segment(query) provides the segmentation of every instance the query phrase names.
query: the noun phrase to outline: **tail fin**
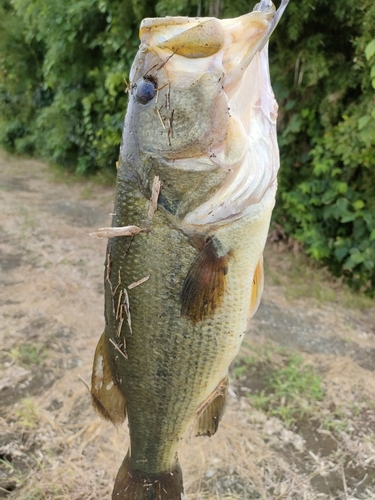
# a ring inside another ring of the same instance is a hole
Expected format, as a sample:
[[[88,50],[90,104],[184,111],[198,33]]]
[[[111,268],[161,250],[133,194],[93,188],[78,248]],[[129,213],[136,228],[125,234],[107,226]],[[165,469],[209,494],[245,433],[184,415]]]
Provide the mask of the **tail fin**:
[[[148,474],[147,477],[140,472],[131,467],[129,459],[127,454],[118,472],[115,483],[114,489],[112,495],[112,500],[183,500],[183,487],[182,472],[177,460],[174,470],[158,474]]]

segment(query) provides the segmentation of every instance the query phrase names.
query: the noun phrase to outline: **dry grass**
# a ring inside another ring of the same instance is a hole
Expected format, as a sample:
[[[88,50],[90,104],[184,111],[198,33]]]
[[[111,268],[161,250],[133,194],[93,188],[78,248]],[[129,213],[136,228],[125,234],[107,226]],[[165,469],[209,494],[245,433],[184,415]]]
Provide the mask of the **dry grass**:
[[[369,409],[364,398],[359,412],[352,406],[356,397],[370,395],[375,388],[366,384],[366,373],[359,374],[354,365],[345,371],[344,364],[327,362],[327,378],[333,384],[326,384],[326,402],[316,410],[323,423],[324,417],[334,419],[334,412],[327,408],[339,400],[341,404],[341,418],[337,407],[336,418],[345,423],[345,429],[336,434],[330,430],[324,430],[340,444],[327,459],[310,450],[298,429],[289,427],[279,419],[268,417],[264,412],[255,410],[247,397],[235,395],[232,389],[228,407],[218,433],[212,438],[191,438],[181,449],[180,458],[184,473],[187,500],[250,499],[255,498],[285,500],[329,498],[325,493],[320,493],[312,485],[314,479],[323,480],[333,474],[343,475],[341,468],[349,455],[357,467],[375,464],[375,434],[368,433],[367,438],[353,433],[363,415],[361,409]],[[10,465],[6,481],[16,483],[17,489],[8,498],[20,500],[74,500],[110,498],[115,475],[128,447],[128,438],[126,425],[118,429],[98,418],[93,412],[87,390],[79,378],[79,373],[87,373],[91,367],[88,363],[80,369],[74,369],[41,396],[21,401],[7,411],[0,421],[0,435],[14,437],[7,447],[1,449],[13,457],[14,465]],[[268,345],[266,359],[279,367],[283,354],[276,348],[273,358],[272,347]],[[368,488],[365,495],[356,498],[375,499],[375,491]],[[340,482],[343,495],[331,498],[350,498],[345,493],[344,482]],[[241,383],[234,386],[235,392],[239,395]],[[301,458],[306,461],[306,468],[298,464]],[[244,356],[252,349],[249,341]],[[57,400],[63,406],[53,410]],[[375,423],[375,411],[370,414]]]
[[[24,421],[23,413],[10,411],[2,421],[0,429],[3,435],[10,434],[17,437],[6,451],[18,460],[19,466],[9,465],[8,482],[17,484],[17,488],[10,498],[21,500],[55,499],[68,500],[110,498],[114,477],[128,446],[127,428],[117,430],[93,415],[86,392],[72,383],[75,392],[64,402],[64,406],[55,412],[46,410],[53,399],[55,392],[62,394],[57,384],[49,396],[33,400],[34,408],[26,404],[32,424]],[[185,477],[186,499],[197,500],[250,498],[250,491],[269,499],[268,493],[272,491],[272,498],[298,498],[299,491],[306,490],[305,499],[314,497],[308,493],[309,479],[299,475],[291,469],[286,460],[269,449],[258,430],[264,426],[265,420],[263,414],[252,411],[248,402],[232,398],[226,416],[216,437],[212,439],[193,439],[182,448],[180,455]],[[231,485],[239,493],[225,493],[225,484]]]

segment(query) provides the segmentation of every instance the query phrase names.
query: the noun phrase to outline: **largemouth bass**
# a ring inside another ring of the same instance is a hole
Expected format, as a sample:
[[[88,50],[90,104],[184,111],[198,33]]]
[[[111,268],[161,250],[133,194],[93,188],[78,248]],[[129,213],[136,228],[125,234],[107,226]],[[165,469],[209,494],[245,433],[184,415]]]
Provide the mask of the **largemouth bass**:
[[[143,20],[140,29],[140,48],[131,69],[128,105],[118,166],[117,192],[112,226],[102,233],[109,238],[105,266],[105,330],[96,349],[92,379],[92,398],[94,406],[101,415],[118,425],[128,416],[130,448],[119,470],[113,492],[113,500],[180,500],[183,496],[182,476],[176,452],[188,430],[194,428],[196,435],[214,435],[225,408],[228,368],[238,351],[247,328],[247,321],[257,310],[263,287],[262,256],[275,199],[279,158],[276,134],[277,106],[270,82],[268,62],[268,40],[289,0],[283,0],[277,12],[270,0],[262,0],[251,13],[234,19],[169,17]]]

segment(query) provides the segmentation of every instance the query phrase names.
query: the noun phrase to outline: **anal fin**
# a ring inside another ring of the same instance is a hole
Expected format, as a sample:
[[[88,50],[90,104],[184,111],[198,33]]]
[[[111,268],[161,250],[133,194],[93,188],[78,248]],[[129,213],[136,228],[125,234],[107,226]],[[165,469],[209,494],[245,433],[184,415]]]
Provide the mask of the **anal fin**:
[[[249,312],[249,319],[253,317],[258,309],[263,291],[264,285],[263,257],[262,254],[255,269],[252,286],[250,303]]]
[[[215,311],[221,304],[224,296],[226,285],[226,276],[228,272],[228,268],[229,254],[220,255],[218,248],[219,243],[213,238],[207,241],[195,259],[190,268],[184,282],[181,298],[181,316],[186,317],[195,324],[204,319],[213,315]]]
[[[224,413],[226,403],[226,399],[228,384],[228,379],[226,376],[220,383],[214,391],[201,406],[197,413],[198,419],[195,431],[196,436],[211,436],[216,433],[221,419]]]
[[[104,418],[111,421],[115,425],[122,424],[126,417],[126,400],[122,393],[112,372],[108,356],[105,333],[102,333],[95,352],[93,367],[91,386],[92,403],[95,410]]]

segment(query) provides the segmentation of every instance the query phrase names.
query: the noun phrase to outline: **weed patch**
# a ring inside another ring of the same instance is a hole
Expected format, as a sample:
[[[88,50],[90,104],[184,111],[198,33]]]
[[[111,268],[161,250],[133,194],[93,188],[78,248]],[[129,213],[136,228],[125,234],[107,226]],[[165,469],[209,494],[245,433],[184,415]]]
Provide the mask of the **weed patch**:
[[[319,304],[323,304],[327,302],[333,303],[337,303],[346,308],[353,309],[371,309],[374,305],[374,300],[361,293],[356,292],[351,289],[344,283],[342,279],[332,277],[327,268],[323,268],[309,258],[299,250],[295,252],[288,251],[284,244],[270,244],[266,247],[265,258],[265,273],[266,279],[271,285],[283,287],[286,298],[292,300],[303,298],[310,298],[314,300]],[[282,259],[279,257],[282,253]]]
[[[10,354],[13,359],[20,364],[28,366],[39,365],[46,359],[47,355],[47,351],[44,346],[35,344],[26,343],[15,347],[10,350]]]
[[[30,429],[32,429],[36,427],[39,421],[40,415],[39,409],[35,406],[35,401],[31,399],[25,399],[21,401],[20,407],[15,410],[15,415],[17,418],[19,424],[23,427]]]
[[[304,364],[301,356],[292,353],[286,357],[284,366],[278,367],[270,363],[260,365],[256,365],[253,359],[244,358],[240,365],[234,368],[233,373],[235,377],[240,378],[250,371],[249,379],[252,379],[248,396],[253,407],[264,412],[269,416],[279,417],[288,427],[297,420],[312,415],[316,410],[317,403],[323,399],[324,393],[321,376],[316,374],[311,366]]]

